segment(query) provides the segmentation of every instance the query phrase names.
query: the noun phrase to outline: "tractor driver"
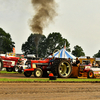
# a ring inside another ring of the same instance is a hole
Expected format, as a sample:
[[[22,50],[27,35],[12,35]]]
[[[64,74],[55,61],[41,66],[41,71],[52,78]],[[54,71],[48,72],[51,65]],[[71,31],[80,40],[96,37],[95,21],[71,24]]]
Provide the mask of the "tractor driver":
[[[50,63],[54,62],[55,56],[54,58],[53,53],[49,54],[51,55],[51,60],[50,60],[48,65],[50,66]]]
[[[80,60],[79,62],[78,58],[76,58],[76,62],[73,63],[73,66],[78,66],[79,68],[80,64]]]

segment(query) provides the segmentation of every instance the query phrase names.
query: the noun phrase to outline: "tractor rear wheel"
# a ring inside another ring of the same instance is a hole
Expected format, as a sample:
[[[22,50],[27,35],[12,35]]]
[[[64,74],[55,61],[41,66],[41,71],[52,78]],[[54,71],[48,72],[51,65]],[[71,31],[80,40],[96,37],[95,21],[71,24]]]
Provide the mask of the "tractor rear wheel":
[[[43,73],[42,69],[40,68],[36,68],[34,71],[34,76],[38,78],[42,77]]]
[[[70,63],[70,61],[69,63],[67,59],[65,59],[59,58],[61,59],[56,59],[51,67],[51,72],[56,76],[63,78],[67,78],[71,76],[72,71],[72,67]]]
[[[32,74],[32,72],[31,71],[28,71],[24,72],[24,74],[26,77],[30,77]]]
[[[94,74],[92,70],[90,70],[89,72],[88,70],[87,77],[88,78],[93,78],[94,76]]]
[[[3,67],[3,63],[1,59],[0,60],[0,71],[1,71]]]

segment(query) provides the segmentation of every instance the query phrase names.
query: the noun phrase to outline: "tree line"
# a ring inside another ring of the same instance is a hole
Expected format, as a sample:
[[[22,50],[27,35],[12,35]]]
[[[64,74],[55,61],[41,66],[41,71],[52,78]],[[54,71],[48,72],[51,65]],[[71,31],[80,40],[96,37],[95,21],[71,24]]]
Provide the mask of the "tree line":
[[[50,33],[47,37],[44,35],[34,34],[30,34],[30,35],[27,39],[25,43],[23,43],[21,49],[23,53],[23,54],[27,55],[25,54],[38,54],[38,57],[46,57],[56,49],[60,49],[59,50],[63,48],[64,48],[65,44],[66,46],[66,50],[70,52],[76,57],[85,56],[85,54],[81,46],[78,45],[74,46],[74,50],[71,51],[73,52],[71,52],[70,45],[70,44],[66,38],[63,38],[61,34],[59,33],[61,32],[52,32],[54,33]],[[0,51],[3,51],[4,53],[8,52],[12,52],[13,48],[14,46],[15,48],[15,43],[16,42],[12,41],[11,35],[10,34],[5,32],[1,27],[0,29]],[[99,52],[93,55],[95,56],[92,57],[100,57],[100,49]],[[38,47],[38,51],[37,49]]]

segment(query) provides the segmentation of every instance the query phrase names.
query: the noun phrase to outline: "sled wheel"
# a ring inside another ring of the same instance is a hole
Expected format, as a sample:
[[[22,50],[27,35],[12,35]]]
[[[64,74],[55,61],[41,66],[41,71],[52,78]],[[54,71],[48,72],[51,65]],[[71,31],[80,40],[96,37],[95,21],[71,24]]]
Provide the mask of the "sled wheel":
[[[51,68],[51,72],[56,76],[63,78],[67,78],[71,76],[72,71],[72,67],[70,63],[71,62],[67,62],[69,61],[65,59],[60,58],[62,59],[56,59],[53,64]]]
[[[18,72],[19,69],[18,66],[14,66],[14,72]]]
[[[7,73],[8,72],[12,72],[13,69],[11,68],[6,68]]]
[[[93,78],[94,76],[94,74],[92,70],[90,70],[89,72],[88,70],[87,77],[88,78]]]
[[[32,72],[31,71],[28,71],[24,72],[24,74],[26,77],[30,77],[32,74]]]
[[[36,68],[34,71],[34,76],[38,78],[42,77],[43,73],[42,69],[40,68]]]
[[[1,59],[0,60],[0,71],[1,71],[3,67],[3,63]]]

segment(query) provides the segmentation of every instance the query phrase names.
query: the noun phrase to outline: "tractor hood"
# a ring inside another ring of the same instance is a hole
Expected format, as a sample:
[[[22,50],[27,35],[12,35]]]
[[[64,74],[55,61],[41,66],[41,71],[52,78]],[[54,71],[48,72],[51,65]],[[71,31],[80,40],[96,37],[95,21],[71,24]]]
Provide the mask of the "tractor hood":
[[[49,63],[49,60],[31,60],[32,63],[34,63],[38,64],[43,63],[44,64],[45,63]]]

